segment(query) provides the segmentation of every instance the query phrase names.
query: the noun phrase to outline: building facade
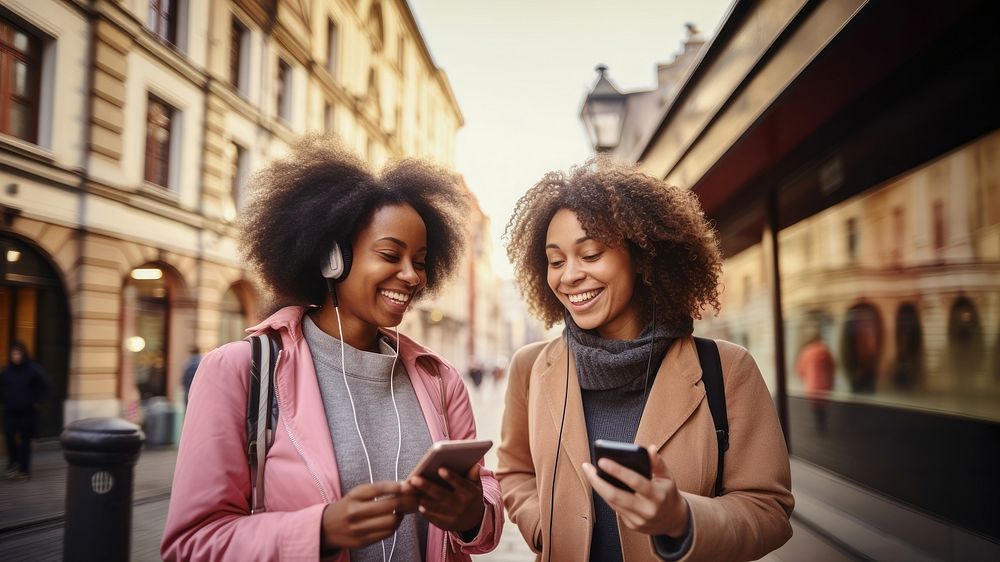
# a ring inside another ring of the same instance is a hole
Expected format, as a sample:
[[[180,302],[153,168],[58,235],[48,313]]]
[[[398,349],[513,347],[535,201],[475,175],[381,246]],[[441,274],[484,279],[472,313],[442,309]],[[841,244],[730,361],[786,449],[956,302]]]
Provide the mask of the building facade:
[[[673,99],[656,115],[647,143],[624,154],[650,174],[695,191],[718,228],[725,256],[721,315],[706,317],[695,330],[745,345],[758,361],[773,394],[790,447],[797,504],[794,516],[859,557],[874,559],[994,559],[1000,556],[1000,518],[984,498],[1000,494],[994,475],[1000,470],[1000,108],[1000,47],[993,25],[1000,17],[995,3],[971,0],[943,4],[931,2],[817,1],[738,0],[692,71],[681,79]]]
[[[242,330],[268,308],[238,259],[235,224],[251,172],[284,153],[298,135],[316,130],[334,133],[377,168],[393,157],[418,156],[448,167],[453,165],[455,134],[464,121],[445,75],[435,64],[404,0],[222,0],[214,2],[150,0],[9,0],[0,7],[0,186],[0,242],[4,247],[0,285],[0,350],[5,358],[10,344],[22,339],[52,377],[55,397],[43,410],[41,435],[56,435],[67,421],[100,414],[141,420],[151,403],[182,404],[181,374],[190,355],[242,337]]]

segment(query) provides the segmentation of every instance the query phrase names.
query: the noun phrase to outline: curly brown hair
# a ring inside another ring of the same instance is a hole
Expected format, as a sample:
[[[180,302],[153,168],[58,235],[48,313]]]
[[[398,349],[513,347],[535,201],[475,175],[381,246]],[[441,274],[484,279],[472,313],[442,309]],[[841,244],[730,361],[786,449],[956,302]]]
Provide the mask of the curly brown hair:
[[[286,157],[275,161],[255,175],[251,182],[251,198],[240,219],[240,248],[245,260],[272,293],[272,308],[294,304],[323,304],[329,289],[320,271],[320,263],[335,242],[352,243],[357,233],[367,225],[376,211],[386,206],[405,204],[414,208],[424,221],[428,236],[426,267],[427,283],[420,296],[432,294],[452,275],[464,251],[465,229],[462,220],[468,204],[468,192],[460,187],[453,174],[423,161],[406,159],[390,163],[377,175],[356,155],[333,137],[311,133],[297,142]]]
[[[700,317],[707,305],[719,311],[719,281],[721,270],[721,255],[715,231],[706,218],[694,193],[689,190],[671,186],[632,167],[603,157],[595,157],[565,173],[557,171],[548,173],[519,200],[505,230],[507,254],[516,271],[516,281],[532,312],[549,327],[563,319],[565,310],[547,284],[546,236],[549,223],[559,209],[568,209],[574,212],[588,236],[612,247],[627,245],[641,279],[635,296],[648,304],[651,300],[657,310],[656,323],[675,325]]]

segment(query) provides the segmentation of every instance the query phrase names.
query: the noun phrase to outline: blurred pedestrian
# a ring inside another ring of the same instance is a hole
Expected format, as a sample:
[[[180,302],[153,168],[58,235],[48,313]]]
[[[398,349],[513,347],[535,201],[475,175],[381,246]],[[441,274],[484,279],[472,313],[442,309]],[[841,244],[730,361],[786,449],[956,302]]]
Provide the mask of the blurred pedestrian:
[[[23,342],[18,341],[11,346],[8,364],[0,374],[0,393],[4,409],[4,423],[6,444],[9,457],[6,474],[8,478],[23,479],[30,478],[31,466],[32,440],[34,436],[37,422],[37,408],[48,398],[49,384],[47,376],[41,366],[31,360],[27,347]]]
[[[730,431],[722,473],[717,473],[720,442],[706,393],[692,322],[707,306],[717,309],[721,260],[717,239],[694,194],[609,160],[595,159],[567,174],[550,172],[521,198],[507,226],[508,252],[521,290],[534,313],[548,325],[565,321],[563,337],[523,347],[511,361],[497,474],[508,513],[543,561],[756,560],[785,543],[792,534],[789,518],[793,505],[788,454],[772,400],[755,362],[746,349],[725,341],[713,341],[720,359]],[[597,474],[591,445],[597,438],[643,445],[652,471],[648,477],[605,458],[599,467],[631,488],[627,491],[614,486]]]
[[[481,384],[483,379],[484,370],[481,364],[477,362],[469,370],[469,377],[474,385],[477,389]]]
[[[811,334],[808,342],[800,351],[796,364],[796,371],[803,381],[805,391],[813,412],[816,428],[819,433],[826,433],[826,420],[827,396],[833,387],[835,368],[836,364],[834,358],[818,332]]]
[[[189,358],[184,370],[182,381],[185,395],[185,406],[187,405],[191,387],[202,357],[201,353],[198,347],[192,346],[190,350],[191,357]]]
[[[504,519],[498,484],[490,471],[478,463],[463,473],[441,469],[442,482],[408,476],[434,440],[475,439],[476,431],[467,390],[457,370],[441,357],[395,330],[415,300],[442,287],[463,257],[465,196],[449,173],[417,160],[398,161],[376,176],[357,156],[329,137],[305,138],[258,175],[255,196],[245,211],[240,235],[244,256],[281,308],[251,331],[280,338],[282,348],[275,363],[274,382],[277,410],[272,443],[264,449],[263,495],[248,470],[246,416],[251,347],[246,341],[230,343],[207,354],[200,364],[180,444],[161,553],[164,560],[312,560],[334,556],[336,560],[399,561],[464,562],[497,546]]]

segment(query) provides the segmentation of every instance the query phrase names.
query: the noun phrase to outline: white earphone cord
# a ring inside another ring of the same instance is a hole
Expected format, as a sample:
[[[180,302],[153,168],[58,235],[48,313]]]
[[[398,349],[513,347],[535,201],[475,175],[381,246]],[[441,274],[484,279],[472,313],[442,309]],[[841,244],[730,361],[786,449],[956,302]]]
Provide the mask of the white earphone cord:
[[[369,454],[359,424],[352,393],[349,386],[346,371],[345,347],[343,330],[338,306],[334,306],[337,318],[342,364],[342,373],[352,409],[352,413],[355,425],[364,454],[369,475],[370,483],[375,484]],[[401,448],[401,422],[394,394],[394,374],[399,352],[399,334],[398,329],[394,327],[396,338],[396,345],[390,376],[389,384],[394,408],[397,420],[398,442],[395,463],[395,480],[399,481],[399,463]],[[397,531],[393,535],[392,544],[388,556],[386,555],[385,540],[380,541],[382,549],[383,562],[391,562],[396,542]]]

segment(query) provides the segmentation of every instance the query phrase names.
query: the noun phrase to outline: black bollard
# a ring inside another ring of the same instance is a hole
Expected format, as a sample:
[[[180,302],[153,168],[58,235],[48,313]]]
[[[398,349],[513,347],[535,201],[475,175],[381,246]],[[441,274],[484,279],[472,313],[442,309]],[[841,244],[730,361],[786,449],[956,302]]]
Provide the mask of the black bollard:
[[[131,525],[133,490],[133,471],[145,438],[139,426],[119,418],[89,418],[70,423],[59,438],[68,464],[63,552],[63,561],[128,561],[130,554]]]

